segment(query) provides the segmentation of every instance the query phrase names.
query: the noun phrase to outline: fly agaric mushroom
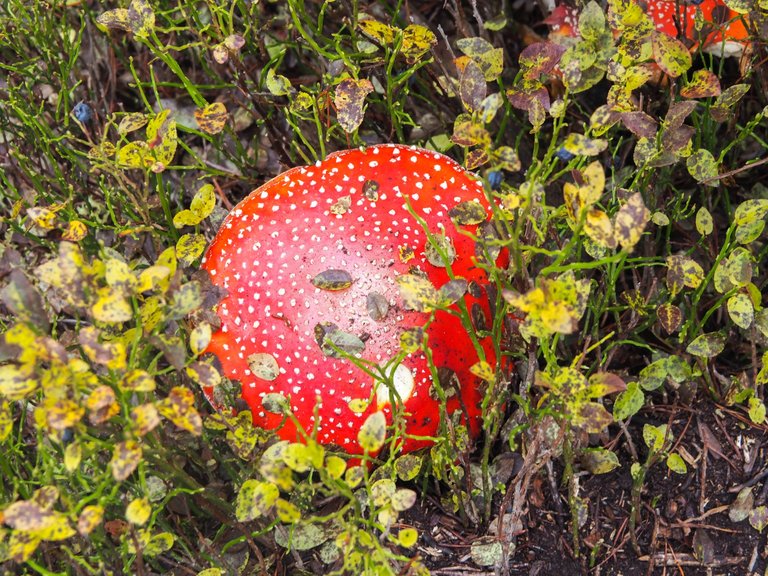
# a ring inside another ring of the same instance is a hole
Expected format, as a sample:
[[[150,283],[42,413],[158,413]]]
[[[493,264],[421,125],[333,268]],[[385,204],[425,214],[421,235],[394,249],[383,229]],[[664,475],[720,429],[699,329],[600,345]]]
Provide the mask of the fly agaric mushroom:
[[[292,168],[258,188],[232,210],[205,255],[203,265],[215,284],[228,291],[216,310],[222,323],[207,349],[219,358],[224,374],[241,383],[243,397],[251,409],[255,425],[268,429],[277,428],[284,419],[263,406],[264,395],[277,392],[290,399],[291,411],[307,433],[315,432],[319,443],[338,445],[352,455],[363,452],[356,439],[361,425],[371,413],[382,410],[390,424],[393,417],[390,389],[340,353],[338,348],[363,360],[383,367],[400,353],[399,336],[404,330],[423,326],[429,314],[405,308],[396,280],[404,275],[417,273],[439,288],[453,278],[464,278],[469,286],[463,297],[478,330],[491,324],[486,273],[476,265],[476,240],[456,228],[477,234],[489,211],[481,184],[445,155],[402,145],[381,145],[335,153],[313,166]],[[482,382],[468,370],[480,359],[460,318],[440,309],[424,331],[443,389],[455,388],[446,405],[449,413],[459,411],[473,434],[479,432]],[[406,415],[404,452],[431,444],[424,437],[434,436],[439,428],[439,403],[432,389],[432,375],[424,354],[414,351],[388,372]],[[418,216],[452,261],[448,271],[410,210]],[[479,340],[487,362],[493,365],[496,357],[489,336]],[[287,420],[277,434],[292,441],[299,437],[293,423]],[[353,411],[350,401],[374,399],[362,412]],[[504,266],[506,254],[496,254],[499,264]],[[473,213],[464,223],[458,214]]]
[[[658,31],[673,37],[687,40],[692,43],[691,50],[695,49],[700,42],[703,50],[718,56],[729,56],[740,57],[750,43],[743,17],[731,9],[721,0],[704,0],[700,2],[687,4],[673,0],[653,0],[639,3]],[[565,4],[557,5],[543,22],[549,26],[551,38],[565,38],[578,36],[579,9]],[[698,10],[705,25],[700,33],[696,28],[696,16]],[[679,34],[678,24],[682,24],[683,34]]]

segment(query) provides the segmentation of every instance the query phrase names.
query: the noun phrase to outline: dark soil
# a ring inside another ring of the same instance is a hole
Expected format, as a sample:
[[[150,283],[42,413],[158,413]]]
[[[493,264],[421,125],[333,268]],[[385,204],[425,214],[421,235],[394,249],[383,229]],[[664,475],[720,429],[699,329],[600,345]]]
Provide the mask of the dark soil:
[[[582,538],[579,558],[575,558],[570,532],[570,520],[565,489],[561,488],[554,495],[549,486],[560,486],[561,470],[554,466],[552,483],[544,470],[532,481],[523,531],[514,539],[516,547],[508,564],[508,574],[512,576],[552,576],[581,574],[635,576],[678,574],[689,576],[742,576],[765,573],[766,561],[763,538],[746,520],[735,522],[729,518],[729,509],[741,487],[753,486],[756,506],[763,505],[768,494],[766,475],[765,427],[752,424],[744,412],[708,402],[701,402],[695,406],[667,405],[647,409],[639,414],[629,428],[633,438],[642,438],[642,423],[670,424],[675,435],[677,449],[685,447],[688,471],[685,475],[673,474],[661,460],[651,469],[643,491],[643,509],[636,531],[641,553],[639,558],[633,548],[628,527],[631,508],[631,457],[622,436],[610,439],[609,444],[621,443],[622,466],[609,474],[583,477],[581,495],[587,502],[588,516],[580,531]],[[484,574],[506,573],[477,567],[470,557],[471,544],[485,535],[463,527],[461,521],[431,500],[423,501],[402,522],[418,528],[424,543],[417,551],[435,575]],[[510,481],[507,489],[513,489],[516,477]]]

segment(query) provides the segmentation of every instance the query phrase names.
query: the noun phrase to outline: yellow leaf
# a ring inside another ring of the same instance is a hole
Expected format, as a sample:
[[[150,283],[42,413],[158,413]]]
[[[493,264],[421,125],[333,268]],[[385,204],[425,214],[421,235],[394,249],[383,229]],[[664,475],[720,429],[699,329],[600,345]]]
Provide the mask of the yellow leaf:
[[[488,363],[484,361],[479,361],[470,367],[470,372],[475,375],[488,382],[495,382],[495,372],[493,367]]]
[[[394,41],[396,29],[389,25],[372,19],[358,20],[358,28],[367,36],[378,43],[383,46],[391,45]]]
[[[10,435],[13,429],[13,414],[9,402],[3,399],[0,403],[0,442],[5,441]]]
[[[163,399],[158,405],[158,409],[161,415],[169,420],[180,428],[188,431],[195,435],[200,435],[202,431],[202,419],[198,411],[194,406],[194,396],[191,390],[179,386],[172,388],[167,398]]]
[[[99,505],[89,505],[82,510],[78,518],[77,527],[78,532],[84,537],[88,535],[102,523],[104,515],[104,508]]]
[[[82,459],[82,446],[77,442],[73,442],[66,446],[64,454],[64,464],[67,471],[71,473],[77,470]]]
[[[194,113],[195,118],[202,131],[209,134],[216,134],[220,132],[224,129],[229,118],[228,113],[224,104],[220,102],[215,102],[201,109],[196,109]]]
[[[180,237],[176,245],[176,250],[178,259],[183,265],[188,266],[194,262],[202,255],[206,245],[206,238],[201,234],[186,234]]]
[[[137,280],[133,274],[129,266],[124,262],[115,258],[106,260],[105,267],[105,278],[108,285],[114,288],[124,291],[125,294],[131,294],[137,285]]]
[[[122,481],[128,478],[136,468],[141,460],[143,452],[139,443],[134,440],[127,440],[116,445],[114,449],[110,465],[113,477],[118,481]]]
[[[117,128],[118,133],[122,135],[139,129],[146,125],[148,121],[146,114],[135,112],[137,113],[128,113],[122,118]]]
[[[82,222],[78,220],[73,220],[68,223],[67,228],[62,235],[62,239],[73,242],[77,242],[86,237],[88,230],[86,225]]]
[[[25,562],[30,558],[37,548],[40,542],[40,538],[28,532],[13,531],[8,540],[8,557],[12,560],[19,563]]]
[[[157,409],[153,403],[147,403],[133,407],[130,414],[134,432],[141,437],[152,431],[156,426],[160,424],[160,417]]]
[[[153,167],[154,172],[159,172],[170,164],[175,154],[178,142],[177,136],[176,121],[170,118],[170,110],[166,109],[158,113],[148,124],[146,129],[147,143],[148,150],[151,150],[154,157],[154,161],[162,165],[162,168],[158,167]]]
[[[437,42],[436,37],[432,31],[425,27],[420,25],[410,24],[402,31],[402,39],[401,52],[410,62],[418,59],[432,48]]]
[[[160,282],[168,278],[171,272],[171,271],[168,267],[161,265],[154,265],[141,271],[139,275],[136,290],[139,293],[151,290],[158,286]]]
[[[131,168],[148,168],[153,164],[154,160],[150,152],[149,146],[143,141],[134,141],[126,144],[118,151],[116,159],[118,164],[124,167]]]
[[[631,252],[634,247],[640,239],[647,223],[650,218],[650,213],[643,201],[641,193],[637,192],[628,198],[627,202],[621,207],[615,217],[614,232],[614,237],[624,250]]]
[[[190,333],[189,340],[190,348],[195,355],[201,354],[208,346],[211,340],[212,332],[210,324],[203,322],[194,328]]]
[[[0,367],[0,395],[6,399],[12,401],[22,400],[34,392],[37,388],[38,384],[37,380],[33,377],[33,367],[30,365],[17,366],[8,364]]]
[[[139,392],[149,392],[155,390],[156,386],[154,378],[148,373],[143,370],[137,369],[129,372],[124,376],[121,382],[120,387],[125,390],[131,390]]]
[[[97,321],[107,323],[118,323],[130,320],[133,316],[133,310],[128,300],[119,292],[105,288],[97,292],[97,299],[91,308],[92,315]]]
[[[612,249],[616,247],[616,241],[613,234],[614,230],[613,224],[607,214],[601,210],[596,209],[592,209],[587,212],[584,230],[588,237],[601,246]]]
[[[140,526],[144,525],[148,521],[152,511],[151,506],[148,499],[144,498],[137,498],[130,502],[126,509],[125,517],[128,522],[135,525]]]

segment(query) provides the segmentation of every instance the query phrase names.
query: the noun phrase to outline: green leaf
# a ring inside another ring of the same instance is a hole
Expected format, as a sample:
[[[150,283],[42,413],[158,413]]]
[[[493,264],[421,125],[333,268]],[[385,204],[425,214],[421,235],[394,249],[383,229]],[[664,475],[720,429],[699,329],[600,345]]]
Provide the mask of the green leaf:
[[[686,349],[687,352],[695,356],[710,358],[714,357],[721,353],[724,348],[726,343],[726,339],[725,335],[719,332],[714,332],[700,335],[691,342]]]
[[[749,409],[748,411],[751,421],[756,424],[760,425],[764,423],[766,419],[766,407],[762,400],[753,396],[748,400]]]
[[[382,411],[378,411],[371,414],[362,425],[358,434],[358,441],[360,445],[366,452],[373,453],[378,452],[384,444],[386,437],[386,427],[387,429],[386,417]]]
[[[638,413],[645,402],[645,396],[640,388],[640,385],[636,382],[628,382],[627,389],[616,397],[616,401],[613,405],[613,419],[617,422],[624,420]]]
[[[643,428],[643,438],[646,445],[652,453],[660,452],[664,447],[667,431],[667,425],[654,426],[650,424],[645,424]],[[670,434],[669,440],[673,439]]]
[[[678,474],[685,474],[687,471],[687,467],[684,460],[680,455],[676,453],[672,453],[667,457],[666,462],[668,468],[672,471]]]

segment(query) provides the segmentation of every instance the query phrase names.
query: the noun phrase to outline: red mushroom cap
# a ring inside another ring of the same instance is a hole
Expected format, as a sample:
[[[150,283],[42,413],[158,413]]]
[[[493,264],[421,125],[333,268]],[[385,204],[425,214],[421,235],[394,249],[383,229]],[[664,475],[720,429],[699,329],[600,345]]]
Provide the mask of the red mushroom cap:
[[[219,358],[225,375],[241,382],[243,397],[252,409],[254,423],[269,430],[278,427],[283,417],[265,410],[261,400],[267,393],[280,393],[290,398],[290,405],[299,423],[309,433],[315,430],[319,443],[337,445],[353,455],[363,452],[356,439],[361,425],[371,413],[381,409],[391,423],[390,391],[382,384],[373,393],[375,379],[350,361],[327,349],[327,335],[340,334],[354,343],[349,349],[362,359],[383,366],[400,353],[399,337],[404,329],[423,326],[429,314],[405,309],[395,278],[417,271],[439,288],[451,279],[445,267],[434,265],[425,250],[428,240],[422,226],[408,210],[407,204],[422,218],[431,234],[451,238],[456,255],[450,269],[455,277],[464,278],[472,286],[463,298],[468,307],[491,322],[488,299],[482,286],[488,282],[485,272],[475,264],[475,239],[459,232],[449,213],[460,202],[476,202],[490,213],[481,184],[455,162],[440,153],[399,145],[381,145],[335,153],[312,166],[292,168],[258,188],[232,210],[205,255],[203,264],[215,284],[228,291],[216,310],[222,323],[207,349]],[[479,379],[468,371],[479,357],[460,319],[446,311],[438,311],[426,331],[435,366],[455,375],[459,390],[446,402],[449,414],[460,409],[475,434],[478,430],[482,393]],[[409,354],[394,371],[393,380],[405,406],[407,435],[434,436],[439,428],[439,403],[431,392],[432,378],[423,352]],[[361,414],[352,411],[349,402],[373,397],[377,398]],[[480,340],[487,362],[493,365],[496,359],[489,337]],[[297,440],[297,430],[289,421],[277,433],[284,439]],[[429,441],[413,438],[404,440],[403,452],[429,445]],[[471,233],[477,232],[477,222],[460,227]],[[254,360],[269,365],[269,370],[254,369]]]

